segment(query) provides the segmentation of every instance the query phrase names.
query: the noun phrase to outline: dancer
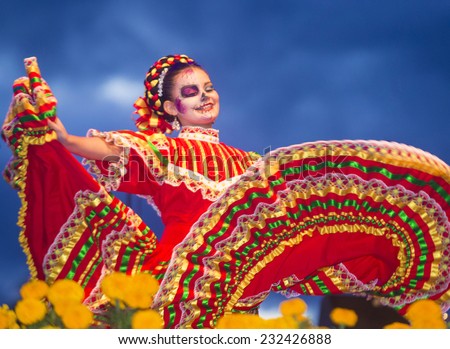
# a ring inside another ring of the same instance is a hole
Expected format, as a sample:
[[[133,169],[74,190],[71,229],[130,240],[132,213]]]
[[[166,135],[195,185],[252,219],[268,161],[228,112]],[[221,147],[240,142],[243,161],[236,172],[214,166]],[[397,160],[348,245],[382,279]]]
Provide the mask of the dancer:
[[[3,136],[15,153],[5,176],[19,191],[22,203],[18,224],[22,227],[20,240],[27,254],[32,276],[52,282],[58,278],[72,278],[84,286],[87,304],[93,307],[101,306],[103,298],[98,285],[104,274],[115,270],[129,273],[152,272],[162,283],[153,305],[163,314],[166,327],[213,327],[219,317],[228,312],[253,312],[271,291],[293,294],[368,293],[402,312],[414,299],[435,298],[445,311],[449,302],[449,254],[450,168],[439,159],[418,149],[394,143],[369,141],[336,141],[301,144],[275,150],[263,157],[220,143],[212,126],[219,113],[219,98],[206,71],[185,55],[162,57],[151,67],[145,79],[145,95],[136,102],[138,131],[89,132],[88,137],[70,136],[56,116],[56,101],[46,83],[42,80],[35,59],[25,60],[29,76],[14,83],[15,96],[3,128]],[[141,219],[109,192],[119,190],[144,196],[160,213],[166,228],[160,242]],[[86,163],[96,180],[85,171],[67,150],[87,158]],[[177,138],[167,136],[179,123],[182,127]]]

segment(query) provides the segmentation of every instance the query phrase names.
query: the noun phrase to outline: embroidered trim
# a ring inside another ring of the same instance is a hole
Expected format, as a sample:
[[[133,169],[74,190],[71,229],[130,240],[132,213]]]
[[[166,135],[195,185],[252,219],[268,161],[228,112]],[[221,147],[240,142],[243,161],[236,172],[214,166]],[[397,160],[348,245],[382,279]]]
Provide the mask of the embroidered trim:
[[[178,138],[193,140],[204,141],[216,144],[220,143],[219,142],[219,131],[215,129],[189,126],[185,126],[187,127],[182,127],[180,132]]]

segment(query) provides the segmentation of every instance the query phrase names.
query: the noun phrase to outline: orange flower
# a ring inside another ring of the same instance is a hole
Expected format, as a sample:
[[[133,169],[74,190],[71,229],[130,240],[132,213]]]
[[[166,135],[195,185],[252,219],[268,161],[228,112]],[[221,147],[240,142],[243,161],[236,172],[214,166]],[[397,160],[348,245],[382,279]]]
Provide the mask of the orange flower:
[[[66,309],[62,312],[61,319],[65,327],[69,329],[86,329],[92,324],[93,320],[93,315],[89,309],[85,305],[78,303],[73,303],[68,305]]]
[[[448,327],[443,319],[442,312],[440,306],[432,300],[424,299],[423,300],[419,300],[413,303],[408,309],[405,316],[411,324],[411,328],[422,329],[426,328],[431,329],[443,329]]]
[[[387,329],[411,329],[411,327],[407,324],[399,322],[393,322],[393,323],[386,325],[382,328]]]
[[[133,329],[163,329],[163,322],[162,318],[159,313],[153,310],[149,309],[145,310],[138,311],[134,314],[131,321],[131,325]]]
[[[29,325],[34,324],[44,319],[47,312],[47,309],[44,303],[39,300],[31,298],[27,298],[19,301],[15,307],[15,311],[18,319],[21,323],[25,325]]]
[[[19,327],[16,321],[16,314],[11,309],[10,311],[9,307],[5,304],[4,303],[0,309],[0,329],[15,329],[19,328]]]
[[[105,276],[101,283],[101,288],[103,293],[110,299],[112,304],[115,304],[116,300],[121,301],[125,299],[126,295],[132,287],[131,282],[130,284],[130,279],[127,275],[123,273],[114,272]]]
[[[20,295],[21,295],[23,299],[30,298],[38,299],[39,300],[44,298],[47,294],[49,287],[44,281],[35,279],[37,280],[32,280],[22,286],[20,290]]]
[[[282,315],[287,316],[299,317],[303,315],[306,311],[307,309],[307,305],[302,299],[298,298],[294,298],[281,302],[280,307],[280,311]]]
[[[69,303],[69,302],[80,303],[84,300],[84,290],[79,284],[72,280],[66,279],[62,279],[60,280],[56,280],[54,284],[50,286],[47,297],[50,302],[56,307],[59,305],[65,305]]]
[[[263,319],[257,315],[253,314],[249,314],[231,313],[232,314],[227,314],[218,320],[216,328],[221,329],[258,329],[263,328],[264,324],[264,319]]]
[[[348,309],[341,308],[337,307],[332,310],[330,314],[330,318],[334,324],[345,327],[353,327],[357,324],[358,317],[355,311]]]

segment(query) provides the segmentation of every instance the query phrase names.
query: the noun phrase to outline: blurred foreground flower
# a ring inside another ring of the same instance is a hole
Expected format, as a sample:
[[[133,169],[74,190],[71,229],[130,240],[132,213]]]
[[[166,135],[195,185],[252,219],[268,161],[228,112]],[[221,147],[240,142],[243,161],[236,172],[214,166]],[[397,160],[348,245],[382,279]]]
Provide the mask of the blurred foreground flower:
[[[17,329],[20,327],[17,323],[16,315],[15,315],[14,311],[10,310],[8,306],[4,304],[0,309],[0,329]]]
[[[277,318],[269,319],[264,319],[255,314],[250,314],[232,313],[226,314],[218,320],[216,328],[221,329],[288,329],[313,328],[312,323],[304,314],[308,308],[306,304],[301,298],[294,298],[292,299],[281,302],[279,310],[282,316]]]
[[[157,312],[153,310],[150,309],[146,310],[140,310],[136,312],[132,315],[131,324],[132,329],[162,329],[164,326],[161,315]]]
[[[343,328],[354,327],[358,321],[358,317],[355,311],[348,309],[338,307],[333,309],[330,313],[330,318],[333,323],[339,326],[339,328]]]
[[[159,288],[159,283],[152,275],[145,273],[141,273],[130,276],[122,273],[114,272],[104,277],[102,281],[101,286],[102,291],[109,300],[111,305],[108,307],[107,311],[97,317],[101,322],[110,328],[163,328],[163,321],[159,313],[149,308],[152,306],[154,296]]]
[[[432,300],[424,299],[423,300],[419,300],[410,305],[404,317],[408,321],[410,325],[404,325],[404,327],[394,327],[396,323],[385,326],[384,328],[399,328],[422,329],[444,329],[448,328],[448,324],[445,321],[443,317],[442,311],[439,305]]]

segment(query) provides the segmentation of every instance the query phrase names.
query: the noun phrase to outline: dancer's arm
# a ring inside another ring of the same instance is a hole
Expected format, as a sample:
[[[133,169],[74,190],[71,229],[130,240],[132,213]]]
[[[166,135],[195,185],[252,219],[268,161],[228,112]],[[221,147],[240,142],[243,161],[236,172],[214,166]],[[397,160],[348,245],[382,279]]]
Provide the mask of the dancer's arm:
[[[72,153],[91,160],[97,160],[118,161],[122,150],[120,147],[108,143],[101,138],[97,137],[82,137],[69,134],[60,120],[57,117],[54,122],[48,120],[49,127],[55,131],[60,142],[68,150]]]

